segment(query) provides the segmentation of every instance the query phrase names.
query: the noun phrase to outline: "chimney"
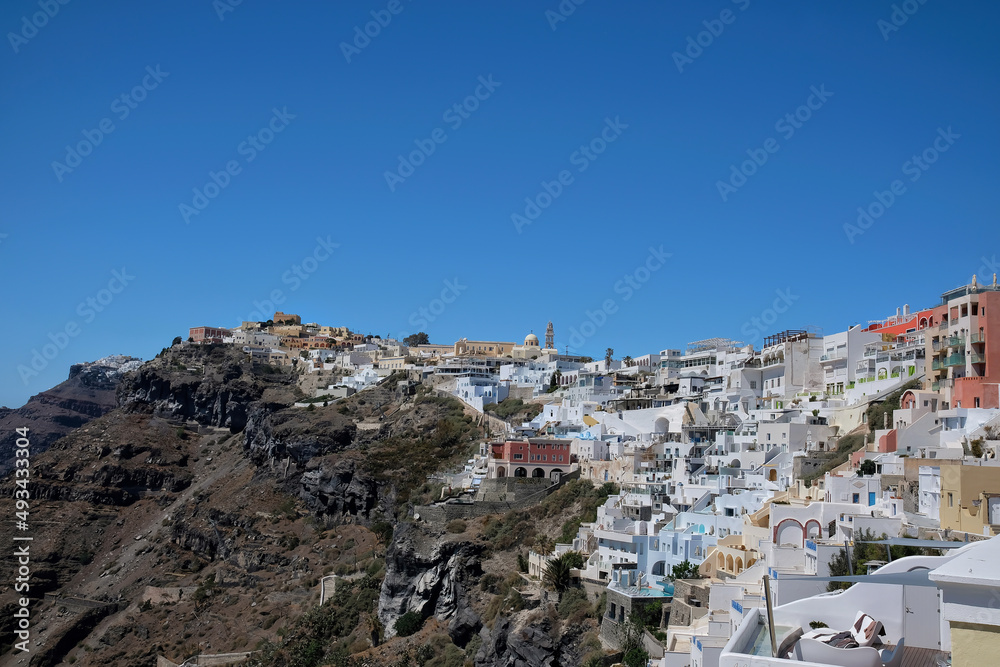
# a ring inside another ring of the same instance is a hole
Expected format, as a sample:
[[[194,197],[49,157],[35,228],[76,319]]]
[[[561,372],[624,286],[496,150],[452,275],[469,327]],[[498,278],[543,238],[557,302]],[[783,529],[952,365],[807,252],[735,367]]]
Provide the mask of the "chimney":
[[[897,319],[900,318],[901,315],[899,307],[898,309],[897,307],[896,316]]]
[[[903,314],[904,316],[908,316],[910,315],[910,311],[909,304],[904,304],[903,310]]]

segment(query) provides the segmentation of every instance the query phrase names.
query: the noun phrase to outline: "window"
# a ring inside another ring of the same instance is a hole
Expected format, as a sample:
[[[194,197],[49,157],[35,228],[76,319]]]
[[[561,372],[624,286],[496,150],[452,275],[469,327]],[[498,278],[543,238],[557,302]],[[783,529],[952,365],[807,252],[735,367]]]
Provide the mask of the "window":
[[[516,460],[522,460],[522,454],[518,453],[514,453],[516,454],[513,454],[513,459]]]
[[[948,493],[948,505],[949,507],[953,507],[953,495],[952,493]]]
[[[859,503],[860,496],[856,493],[855,493],[853,494],[852,495],[852,502],[855,503]]]
[[[750,381],[750,388],[752,389],[756,389],[756,381]]]

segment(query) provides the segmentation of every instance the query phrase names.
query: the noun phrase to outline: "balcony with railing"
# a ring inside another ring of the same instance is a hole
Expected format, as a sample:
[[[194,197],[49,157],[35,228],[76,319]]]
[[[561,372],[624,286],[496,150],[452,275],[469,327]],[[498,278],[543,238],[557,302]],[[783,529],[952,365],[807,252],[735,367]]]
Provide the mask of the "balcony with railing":
[[[931,383],[931,390],[936,392],[940,390],[942,384],[938,381],[936,381]]]
[[[965,338],[960,336],[951,336],[947,338],[947,343],[949,347],[965,347]]]
[[[970,336],[970,342],[974,344],[980,344],[985,343],[985,333],[975,333]]]
[[[973,352],[970,355],[970,362],[974,364],[980,364],[985,363],[985,355],[981,353]]]
[[[932,343],[932,350],[933,352],[937,352],[942,349],[943,346],[941,341],[939,340],[933,340]]]
[[[947,329],[949,325],[949,323],[946,319],[946,321],[941,322],[939,326],[938,325],[938,330],[942,331]]]
[[[945,368],[945,364],[941,360],[935,359],[932,362],[932,370],[942,370]]]
[[[965,356],[962,354],[952,354],[947,357],[945,361],[945,365],[950,367],[955,366],[960,366],[965,364]]]

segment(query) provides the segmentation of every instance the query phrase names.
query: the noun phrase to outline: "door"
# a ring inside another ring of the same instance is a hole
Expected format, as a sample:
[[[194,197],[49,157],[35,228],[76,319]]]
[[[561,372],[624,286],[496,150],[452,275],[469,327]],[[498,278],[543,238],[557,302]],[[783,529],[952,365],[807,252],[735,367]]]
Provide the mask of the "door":
[[[903,586],[903,623],[902,634],[905,638],[907,646],[940,650],[951,650],[941,646],[942,631],[941,627],[944,622],[940,613],[941,607],[939,596],[939,588],[926,586]]]
[[[868,505],[872,507],[875,503],[875,499],[876,495],[875,492],[869,492],[868,497]]]

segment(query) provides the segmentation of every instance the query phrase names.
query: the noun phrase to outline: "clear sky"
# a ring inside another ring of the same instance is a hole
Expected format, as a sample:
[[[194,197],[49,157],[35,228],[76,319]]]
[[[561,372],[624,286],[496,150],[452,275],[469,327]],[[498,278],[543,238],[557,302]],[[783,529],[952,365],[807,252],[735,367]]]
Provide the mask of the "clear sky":
[[[426,331],[434,342],[482,338],[518,341],[554,321],[557,346],[601,358],[606,347],[634,356],[716,335],[756,342],[766,333],[813,325],[828,333],[893,314],[899,305],[933,305],[944,290],[990,274],[999,252],[1000,54],[995,41],[1000,9],[996,2],[835,2],[651,2],[565,1],[443,2],[420,0],[345,2],[178,0],[145,3],[11,0],[2,4],[0,261],[6,327],[0,329],[0,403],[13,407],[65,378],[71,364],[119,352],[148,359],[193,325],[232,326],[271,306],[315,321],[383,335]],[[859,206],[873,214],[858,225]]]

